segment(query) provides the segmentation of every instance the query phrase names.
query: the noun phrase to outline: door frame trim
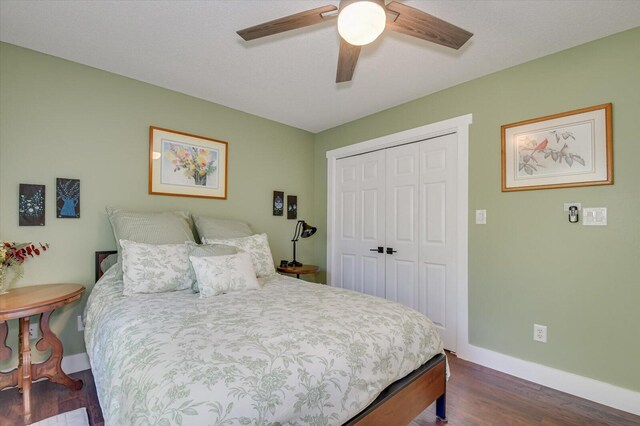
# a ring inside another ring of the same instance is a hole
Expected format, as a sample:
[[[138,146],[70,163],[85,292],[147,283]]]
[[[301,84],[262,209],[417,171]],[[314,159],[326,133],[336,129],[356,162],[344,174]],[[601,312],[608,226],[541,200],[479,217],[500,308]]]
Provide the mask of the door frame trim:
[[[327,284],[332,286],[332,273],[334,233],[337,228],[333,211],[335,204],[336,163],[338,159],[405,144],[453,133],[457,133],[457,182],[458,186],[457,203],[458,210],[457,227],[457,285],[456,289],[457,299],[457,319],[456,348],[458,352],[465,351],[469,346],[468,335],[468,190],[469,168],[469,127],[472,123],[472,113],[365,141],[326,152],[327,167]]]

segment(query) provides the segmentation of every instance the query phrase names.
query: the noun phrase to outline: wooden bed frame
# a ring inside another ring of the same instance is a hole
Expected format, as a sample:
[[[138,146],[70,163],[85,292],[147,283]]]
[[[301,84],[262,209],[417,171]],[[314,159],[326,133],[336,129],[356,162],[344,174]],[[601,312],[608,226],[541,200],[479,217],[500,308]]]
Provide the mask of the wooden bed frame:
[[[357,415],[344,424],[348,426],[387,425],[407,425],[435,401],[436,405],[436,416],[446,423],[446,357],[442,354],[438,354],[407,376],[393,383],[385,389],[381,393],[370,405]],[[108,255],[117,253],[114,251],[97,251],[95,255],[96,281],[103,275],[99,265]]]
[[[349,426],[382,425],[407,425],[435,401],[436,405],[436,416],[446,423],[446,359],[444,354],[438,354],[407,376],[393,383],[381,392],[379,396],[365,410],[344,424]]]
[[[116,251],[99,251],[95,252],[95,281],[96,283],[103,274],[103,272],[101,269],[101,264],[103,260],[107,257],[112,254],[116,254],[118,252]]]

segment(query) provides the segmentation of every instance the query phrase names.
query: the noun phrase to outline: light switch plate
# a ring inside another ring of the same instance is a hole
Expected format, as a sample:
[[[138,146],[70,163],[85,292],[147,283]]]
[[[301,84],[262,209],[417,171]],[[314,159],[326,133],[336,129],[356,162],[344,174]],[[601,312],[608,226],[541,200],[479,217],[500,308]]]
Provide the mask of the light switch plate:
[[[568,203],[564,203],[564,211],[567,212],[569,211],[569,207],[572,206],[576,206],[580,212],[581,209],[582,211],[581,203],[577,202],[570,202]]]
[[[583,225],[588,226],[607,226],[607,207],[602,207],[598,208],[583,208]]]
[[[487,213],[485,209],[480,209],[482,210],[476,210],[476,224],[486,224],[487,217]]]

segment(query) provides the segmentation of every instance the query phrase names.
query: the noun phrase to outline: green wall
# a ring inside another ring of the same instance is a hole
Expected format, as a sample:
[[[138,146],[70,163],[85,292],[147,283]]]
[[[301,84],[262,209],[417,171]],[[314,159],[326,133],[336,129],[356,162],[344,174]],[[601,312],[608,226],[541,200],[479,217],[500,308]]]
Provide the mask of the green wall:
[[[640,254],[640,87],[640,28],[631,30],[489,75],[317,134],[315,148],[315,208],[318,223],[326,224],[326,151],[347,145],[469,113],[474,115],[470,130],[469,211],[469,335],[471,344],[640,392],[640,332],[640,275],[637,270]],[[605,186],[502,193],[500,177],[500,125],[608,102],[613,102],[614,186]],[[608,227],[585,227],[581,224],[570,224],[563,210],[563,202],[581,202],[584,207],[608,207]],[[548,344],[532,341],[534,323],[548,325]],[[316,259],[326,259],[326,229],[324,225],[316,246]],[[488,209],[488,225],[479,226],[472,223],[475,209]]]
[[[25,276],[18,285],[59,282],[79,282],[92,289],[94,277],[94,251],[114,249],[115,243],[105,211],[106,205],[135,210],[154,211],[185,209],[194,213],[222,218],[237,218],[249,222],[255,232],[267,232],[275,259],[290,259],[295,221],[271,215],[272,190],[281,190],[299,196],[299,217],[315,223],[313,208],[313,134],[235,110],[137,81],[8,44],[0,44],[0,239],[14,241],[48,241],[52,247],[46,254],[25,264]],[[149,124],[229,141],[228,200],[218,200],[148,195],[148,142]],[[17,208],[19,183],[46,184],[46,227],[18,227]],[[56,219],[55,214],[55,177],[79,178],[81,182],[81,219]],[[76,331],[76,316],[82,312],[84,302],[55,312],[52,319],[52,329],[61,333],[66,355],[85,352],[82,334]],[[299,244],[299,259],[311,261],[313,252],[313,244]],[[17,340],[16,321],[11,321],[9,341],[14,347]],[[0,364],[0,370],[14,366],[18,355],[14,352],[12,360]]]
[[[80,282],[91,288],[93,280],[93,252],[116,246],[103,208],[107,205],[144,210],[188,209],[194,213],[247,220],[257,232],[268,232],[275,259],[290,257],[290,239],[294,222],[271,216],[270,201],[274,188],[299,196],[301,217],[320,227],[313,240],[299,245],[300,259],[326,266],[326,150],[470,113],[474,114],[470,137],[469,218],[477,208],[488,209],[488,225],[469,224],[469,269],[470,343],[479,346],[627,388],[640,391],[640,338],[636,327],[640,324],[640,279],[634,267],[640,257],[640,222],[635,220],[640,209],[640,119],[640,29],[635,29],[483,77],[326,131],[316,135],[164,89],[7,44],[0,44],[0,238],[10,240],[51,242],[51,251],[27,265],[22,285],[51,282]],[[610,186],[501,193],[500,188],[500,125],[607,102],[613,102],[614,160],[615,185]],[[147,195],[148,125],[156,125],[229,141],[229,200],[223,201]],[[17,227],[17,195],[19,182],[47,184],[47,225],[43,228]],[[56,177],[80,178],[82,183],[82,218],[61,220],[54,217],[54,186]],[[53,328],[62,334],[66,355],[84,352],[82,336],[75,331],[75,318],[85,303],[54,313]],[[561,204],[574,200],[587,207],[608,207],[609,226],[600,228],[569,224]],[[548,344],[532,342],[533,322],[548,325]],[[17,337],[12,323],[10,342]]]

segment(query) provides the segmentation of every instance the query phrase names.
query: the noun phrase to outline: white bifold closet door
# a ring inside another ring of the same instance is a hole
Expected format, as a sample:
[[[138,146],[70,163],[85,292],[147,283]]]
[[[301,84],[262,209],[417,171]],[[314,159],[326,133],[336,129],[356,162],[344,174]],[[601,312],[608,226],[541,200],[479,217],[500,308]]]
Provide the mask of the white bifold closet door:
[[[338,191],[336,199],[336,211],[338,215],[336,241],[339,251],[337,255],[337,277],[341,287],[385,298],[385,258],[377,252],[378,247],[383,247],[385,238],[385,151],[377,151],[370,153],[346,158],[338,161],[337,173]]]
[[[386,253],[381,255],[386,259],[385,263],[386,271],[386,298],[400,303],[418,310],[419,248],[419,174],[419,154],[420,142],[385,150],[387,167],[386,188],[387,199],[385,224],[386,228],[384,244]],[[391,249],[391,254],[387,254],[387,249]]]
[[[435,323],[448,349],[456,350],[456,227],[457,213],[456,197],[457,193],[456,180],[457,134],[453,134],[337,160],[335,218],[337,227],[334,240],[334,285],[393,300],[422,312]]]

